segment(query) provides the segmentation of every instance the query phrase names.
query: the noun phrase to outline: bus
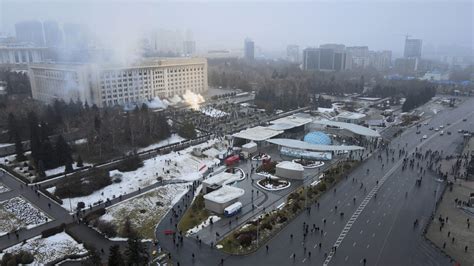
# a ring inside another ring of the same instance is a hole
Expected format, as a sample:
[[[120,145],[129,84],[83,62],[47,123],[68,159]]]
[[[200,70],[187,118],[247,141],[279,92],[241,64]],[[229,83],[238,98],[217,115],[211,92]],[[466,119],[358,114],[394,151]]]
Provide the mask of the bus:
[[[227,217],[231,217],[235,215],[241,211],[242,207],[242,203],[240,202],[235,202],[224,209],[224,216]]]

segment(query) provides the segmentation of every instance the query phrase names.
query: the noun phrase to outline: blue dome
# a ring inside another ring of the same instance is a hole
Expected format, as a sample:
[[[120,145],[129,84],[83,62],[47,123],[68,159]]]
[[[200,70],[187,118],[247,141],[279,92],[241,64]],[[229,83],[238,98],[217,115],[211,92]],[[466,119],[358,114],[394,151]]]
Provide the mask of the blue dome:
[[[305,135],[304,140],[306,142],[313,144],[326,145],[330,145],[332,144],[332,140],[331,139],[328,135],[324,133],[319,131],[314,131],[316,132],[311,132]]]

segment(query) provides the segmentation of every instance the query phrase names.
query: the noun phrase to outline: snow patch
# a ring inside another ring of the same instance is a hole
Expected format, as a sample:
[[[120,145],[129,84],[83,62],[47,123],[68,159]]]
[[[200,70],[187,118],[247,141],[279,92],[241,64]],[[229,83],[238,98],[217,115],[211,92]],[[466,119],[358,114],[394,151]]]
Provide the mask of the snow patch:
[[[195,234],[204,228],[210,225],[211,218],[213,222],[214,223],[222,219],[218,216],[212,215],[214,216],[210,216],[204,221],[200,224],[188,230],[186,233],[187,236],[194,234]]]

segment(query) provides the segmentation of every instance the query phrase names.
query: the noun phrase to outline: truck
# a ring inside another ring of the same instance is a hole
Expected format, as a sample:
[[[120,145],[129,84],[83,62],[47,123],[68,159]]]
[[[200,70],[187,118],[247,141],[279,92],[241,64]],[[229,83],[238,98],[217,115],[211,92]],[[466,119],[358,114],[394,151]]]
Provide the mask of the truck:
[[[224,216],[227,217],[231,217],[235,215],[241,211],[242,207],[242,203],[240,202],[235,202],[224,209]]]

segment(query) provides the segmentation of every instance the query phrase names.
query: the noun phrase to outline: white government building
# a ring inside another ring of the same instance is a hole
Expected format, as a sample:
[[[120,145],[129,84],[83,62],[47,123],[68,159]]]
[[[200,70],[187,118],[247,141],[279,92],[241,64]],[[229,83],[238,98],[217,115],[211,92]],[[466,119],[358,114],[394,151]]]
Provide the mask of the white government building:
[[[74,64],[70,63],[64,64],[30,64],[28,68],[33,98],[45,102],[49,103],[57,99],[62,99],[66,102],[79,99],[84,102],[102,107],[114,105],[125,105],[130,103],[141,102],[158,97],[165,98],[181,95],[188,91],[195,93],[202,93],[208,89],[207,62],[206,58],[171,58],[169,59],[148,59],[132,65],[95,64],[91,63],[83,64]]]

